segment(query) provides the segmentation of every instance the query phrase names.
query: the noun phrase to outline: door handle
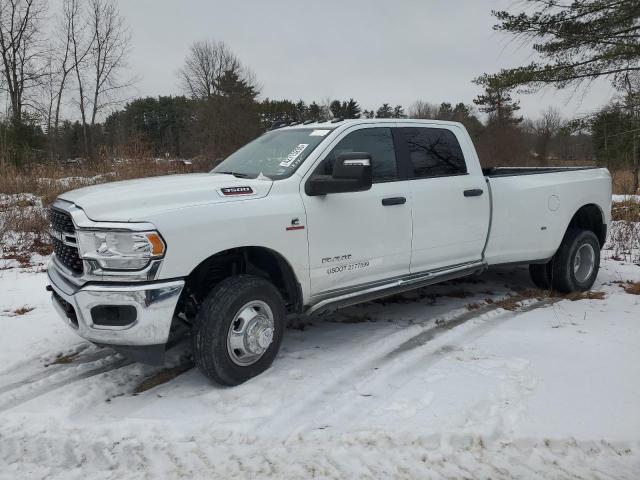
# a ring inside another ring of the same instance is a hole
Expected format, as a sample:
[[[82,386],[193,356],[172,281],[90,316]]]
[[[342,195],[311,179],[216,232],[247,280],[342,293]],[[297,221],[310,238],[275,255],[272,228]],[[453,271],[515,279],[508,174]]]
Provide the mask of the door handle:
[[[481,189],[470,189],[464,191],[464,196],[467,197],[471,197],[480,196],[483,194],[483,190]]]
[[[385,206],[397,205],[401,205],[406,203],[406,198],[404,197],[388,197],[390,198],[386,198],[382,199],[382,205]]]

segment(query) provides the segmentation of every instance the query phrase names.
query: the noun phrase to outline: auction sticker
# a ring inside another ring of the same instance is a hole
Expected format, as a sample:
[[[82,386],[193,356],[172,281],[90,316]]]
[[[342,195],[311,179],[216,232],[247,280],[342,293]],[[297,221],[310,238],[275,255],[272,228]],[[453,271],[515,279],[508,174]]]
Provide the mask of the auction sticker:
[[[279,165],[283,167],[290,167],[296,160],[300,155],[308,146],[308,144],[300,144],[294,148],[292,152],[284,159],[286,160],[281,161]]]
[[[331,130],[327,130],[318,129],[314,130],[308,135],[311,136],[318,136],[323,137],[327,135],[330,131]]]

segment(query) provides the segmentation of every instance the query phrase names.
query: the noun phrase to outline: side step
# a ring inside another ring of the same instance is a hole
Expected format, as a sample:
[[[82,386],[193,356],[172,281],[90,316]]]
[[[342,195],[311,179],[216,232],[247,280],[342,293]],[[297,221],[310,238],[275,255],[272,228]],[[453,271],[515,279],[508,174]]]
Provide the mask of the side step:
[[[338,309],[384,297],[401,293],[419,288],[462,277],[481,273],[487,269],[487,265],[483,261],[441,271],[426,272],[421,274],[407,276],[388,283],[373,286],[322,300],[308,307],[304,313],[308,316],[317,315],[334,311]]]

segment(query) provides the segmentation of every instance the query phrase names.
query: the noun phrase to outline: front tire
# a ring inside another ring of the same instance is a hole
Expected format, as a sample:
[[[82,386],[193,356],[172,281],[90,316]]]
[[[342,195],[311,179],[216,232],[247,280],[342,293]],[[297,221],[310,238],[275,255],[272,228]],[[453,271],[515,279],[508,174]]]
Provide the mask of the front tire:
[[[270,367],[279,349],[283,336],[285,320],[285,308],[283,299],[273,284],[263,278],[247,275],[240,275],[225,279],[214,288],[200,306],[197,314],[192,337],[195,363],[201,372],[210,379],[220,384],[231,386],[238,385],[263,372]]]
[[[600,262],[600,247],[599,240],[592,231],[573,229],[566,232],[560,247],[553,260],[551,281],[555,290],[564,293],[589,290],[593,285],[598,274]]]

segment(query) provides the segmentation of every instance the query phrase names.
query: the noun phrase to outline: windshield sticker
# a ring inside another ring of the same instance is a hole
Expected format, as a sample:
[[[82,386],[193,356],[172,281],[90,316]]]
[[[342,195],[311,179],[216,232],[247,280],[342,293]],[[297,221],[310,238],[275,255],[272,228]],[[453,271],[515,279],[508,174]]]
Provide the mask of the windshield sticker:
[[[313,130],[310,134],[309,136],[318,136],[323,137],[330,133],[330,130]]]
[[[308,146],[308,144],[300,144],[286,157],[287,158],[278,164],[283,167],[290,167],[296,160],[300,155]]]

